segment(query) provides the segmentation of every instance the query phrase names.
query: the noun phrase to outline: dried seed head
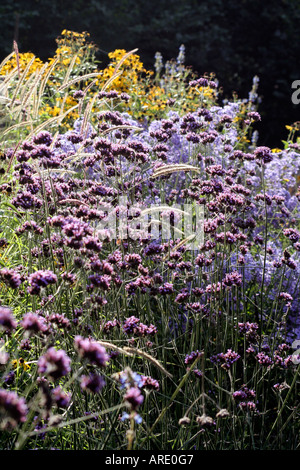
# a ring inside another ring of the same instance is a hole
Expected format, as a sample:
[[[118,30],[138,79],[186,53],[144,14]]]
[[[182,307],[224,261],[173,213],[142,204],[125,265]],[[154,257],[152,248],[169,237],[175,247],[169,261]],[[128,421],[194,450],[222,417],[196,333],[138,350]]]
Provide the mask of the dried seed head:
[[[220,409],[218,413],[216,415],[217,418],[224,418],[229,416],[230,414],[227,409]]]
[[[184,417],[180,419],[178,423],[180,426],[184,426],[189,425],[191,420],[190,419],[189,417],[185,416]]]
[[[213,425],[214,423],[214,422],[213,418],[205,415],[201,415],[203,416],[197,416],[196,421],[199,425],[199,426],[204,427],[209,427]]]

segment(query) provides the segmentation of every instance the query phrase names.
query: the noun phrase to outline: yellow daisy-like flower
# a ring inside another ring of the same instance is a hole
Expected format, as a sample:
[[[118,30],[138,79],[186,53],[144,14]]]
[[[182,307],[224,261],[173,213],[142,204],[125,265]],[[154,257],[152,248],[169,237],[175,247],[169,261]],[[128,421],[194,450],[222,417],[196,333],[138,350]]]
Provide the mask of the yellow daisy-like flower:
[[[15,370],[16,369],[19,367],[26,371],[29,369],[30,369],[30,365],[28,363],[27,364],[23,358],[19,358],[12,361],[12,364]]]
[[[150,74],[150,72],[145,69],[143,64],[137,54],[132,54],[123,61],[119,70],[122,70],[122,75],[114,80],[112,87],[116,90],[120,92],[129,92],[132,86],[137,84],[141,74]],[[112,77],[115,71],[117,65],[121,60],[127,53],[127,51],[123,49],[117,49],[114,51],[109,53],[108,55],[111,60],[111,62],[108,67],[105,68],[102,73],[102,80],[104,83]]]
[[[23,53],[19,54],[19,64],[20,72],[23,72],[32,59],[33,61],[28,71],[27,78],[33,73],[44,65],[42,61],[33,54],[31,53]],[[10,60],[6,62],[0,71],[0,75],[6,75],[8,74],[17,67],[17,60],[15,56],[13,56]]]

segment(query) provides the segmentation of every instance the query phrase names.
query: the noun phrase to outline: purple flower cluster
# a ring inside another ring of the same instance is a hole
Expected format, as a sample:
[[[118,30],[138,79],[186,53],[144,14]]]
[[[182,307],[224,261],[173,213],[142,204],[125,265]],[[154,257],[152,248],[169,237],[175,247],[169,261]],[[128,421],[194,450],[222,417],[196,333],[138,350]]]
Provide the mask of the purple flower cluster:
[[[125,320],[122,326],[123,331],[127,334],[132,334],[141,337],[149,336],[153,335],[157,333],[157,328],[153,325],[148,326],[140,322],[140,319],[135,317],[136,316],[131,316]]]
[[[186,365],[189,365],[194,363],[196,359],[197,359],[201,358],[204,354],[204,352],[202,350],[201,352],[197,350],[198,351],[193,351],[185,357],[185,361],[184,361]]]
[[[18,396],[16,392],[3,389],[0,389],[0,425],[1,429],[11,430],[12,428],[16,428],[18,424],[25,423],[28,412],[28,408],[26,402],[24,398]]]
[[[105,385],[105,381],[103,377],[98,374],[91,374],[87,376],[85,375],[81,376],[80,385],[82,389],[83,390],[95,394],[100,392]]]
[[[146,376],[142,375],[141,378],[142,379],[141,381],[140,388],[149,390],[153,390],[157,391],[160,389],[159,382],[155,379],[154,379],[150,376]]]
[[[60,386],[57,387],[53,389],[51,394],[52,396],[52,400],[56,403],[58,407],[64,408],[68,407],[71,401],[71,393],[68,393],[62,390]]]
[[[106,333],[110,332],[110,331],[116,327],[119,328],[120,326],[120,322],[116,319],[112,320],[110,320],[106,322],[105,323],[102,327],[102,331]]]
[[[29,312],[24,315],[22,320],[20,324],[24,330],[31,334],[43,333],[47,331],[48,327],[44,318],[36,313]]]
[[[49,285],[55,284],[57,281],[57,277],[52,271],[48,270],[40,270],[30,275],[28,281],[30,285],[29,289],[28,290],[30,294],[35,295],[39,294],[42,288],[45,288]]]
[[[124,400],[126,405],[130,408],[131,411],[136,411],[144,401],[144,397],[141,392],[139,388],[135,387],[131,387],[129,388],[128,388],[124,396]]]
[[[11,288],[16,289],[21,285],[24,280],[24,278],[18,271],[13,269],[4,268],[0,270],[0,279],[4,282]]]
[[[263,366],[267,367],[271,366],[274,362],[272,358],[267,354],[263,351],[260,351],[256,356],[256,358],[259,364]]]
[[[0,306],[0,328],[9,331],[13,330],[17,327],[17,323],[10,308]]]
[[[122,416],[122,421],[132,418],[138,423],[142,423],[142,419],[137,411],[144,401],[144,397],[141,390],[145,389],[157,391],[159,390],[159,385],[158,381],[149,376],[140,375],[128,368],[117,374],[113,375],[119,384],[121,390],[125,390],[124,396],[123,398],[126,405],[129,409],[129,414],[125,412]]]
[[[243,385],[241,389],[237,391],[233,392],[232,396],[233,396],[234,401],[236,401],[241,409],[249,411],[255,411],[257,410],[256,399],[256,392],[253,390],[248,388],[247,386]]]
[[[38,362],[38,370],[40,375],[45,375],[54,381],[59,379],[69,374],[71,370],[71,360],[68,356],[64,350],[57,350],[53,347],[50,347],[45,354],[41,356]]]
[[[29,256],[22,254],[26,268],[16,266],[14,258],[10,268],[0,268],[0,280],[4,285],[4,301],[13,289],[17,299],[27,297],[33,312],[21,310],[16,321],[10,309],[0,306],[0,325],[5,334],[19,327],[18,334],[23,335],[19,348],[32,359],[39,348],[61,343],[69,351],[74,346],[78,359],[86,369],[86,375],[79,375],[80,386],[86,400],[96,404],[98,399],[90,394],[106,393],[105,380],[95,369],[104,369],[118,352],[107,353],[106,348],[92,338],[98,330],[120,346],[140,342],[147,347],[151,346],[149,339],[165,326],[161,313],[166,313],[166,334],[180,352],[170,358],[170,348],[165,348],[164,359],[173,365],[177,357],[184,357],[183,369],[204,357],[204,352],[196,350],[199,331],[203,338],[205,355],[216,365],[228,372],[227,382],[231,379],[241,383],[241,367],[267,367],[268,379],[276,373],[288,376],[294,365],[289,343],[300,330],[298,315],[300,304],[298,293],[300,269],[300,234],[298,228],[300,189],[296,187],[300,167],[299,148],[290,146],[279,154],[264,146],[243,147],[237,118],[245,109],[241,101],[211,107],[203,106],[182,115],[174,111],[166,112],[165,118],[142,125],[121,112],[110,109],[99,114],[96,128],[80,118],[71,130],[55,137],[45,130],[22,144],[15,153],[14,178],[19,185],[0,186],[17,210],[21,220],[15,234],[24,245],[30,243]],[[151,377],[126,369],[115,375],[128,412],[121,419],[133,418],[140,423],[139,410],[144,401],[144,391],[159,391],[159,382]],[[204,210],[203,241],[192,250],[179,239],[172,239],[179,218],[172,204],[186,203]],[[64,349],[49,348],[38,360],[39,380],[54,381],[67,377],[71,370],[71,360]],[[155,240],[150,237],[150,226],[142,230],[129,230],[151,204],[160,205],[162,222]],[[71,405],[70,394],[63,391],[63,381],[55,388],[44,385],[44,405],[48,412],[55,403],[59,408]],[[244,410],[256,410],[256,392],[251,389],[251,373],[249,383],[233,393],[233,400]],[[112,91],[103,91],[98,95],[101,102],[118,99],[128,102],[129,96]],[[216,88],[213,80],[203,77],[189,84],[201,93],[201,87]],[[113,219],[120,225],[125,220],[124,213],[127,217],[122,235],[115,237],[109,223]],[[260,115],[249,107],[244,125],[260,120]],[[9,387],[16,382],[16,374],[6,374],[2,386]],[[197,424],[209,427],[214,421],[204,415],[197,418]],[[264,335],[272,340],[272,351],[260,345]],[[170,222],[169,240],[163,239],[161,227]],[[52,298],[43,294],[48,286],[56,286]],[[117,369],[127,357],[119,356],[112,365]],[[204,370],[213,381],[215,372],[213,367]],[[194,169],[188,172],[177,164],[189,164]],[[5,394],[1,391],[0,407],[5,408]],[[16,413],[15,423],[24,422],[21,413]],[[79,100],[84,99],[84,93],[79,91],[73,94]],[[196,368],[192,373],[199,378],[205,374]],[[9,356],[2,355],[3,365],[9,365]],[[190,344],[190,354],[180,348]],[[130,125],[140,128],[138,134],[130,129]],[[3,237],[0,248],[9,246]],[[156,325],[143,323],[150,317]],[[10,396],[17,409],[18,399]],[[27,293],[22,287],[28,281]],[[67,342],[74,337],[73,346]],[[126,194],[126,203],[120,200]]]
[[[228,349],[226,353],[218,353],[217,355],[211,356],[210,361],[216,364],[220,364],[222,368],[226,369],[230,369],[231,367],[241,356],[237,353],[231,349]]]
[[[244,336],[245,336],[246,340],[251,343],[255,343],[257,341],[258,337],[258,331],[259,327],[257,323],[249,322],[239,322],[238,325],[238,329],[240,334]]]
[[[78,353],[79,357],[89,362],[102,368],[107,366],[109,361],[109,357],[104,347],[94,340],[77,335],[74,339],[74,344],[75,348]]]

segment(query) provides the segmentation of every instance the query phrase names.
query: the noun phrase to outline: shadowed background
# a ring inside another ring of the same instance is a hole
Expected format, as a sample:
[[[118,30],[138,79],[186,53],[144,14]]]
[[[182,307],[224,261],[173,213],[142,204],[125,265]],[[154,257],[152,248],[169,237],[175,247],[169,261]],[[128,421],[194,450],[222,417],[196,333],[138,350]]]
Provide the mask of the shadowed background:
[[[300,120],[300,105],[294,105],[291,100],[293,80],[300,79],[300,44],[299,40],[300,18],[300,0],[269,0],[265,2],[258,0],[183,0],[152,0],[148,2],[129,0],[32,0],[1,0],[0,11],[0,60],[11,52],[13,39],[17,40],[20,52],[32,52],[44,61],[54,54],[56,47],[55,39],[65,29],[80,32],[86,31],[90,33],[90,38],[99,48],[97,57],[104,67],[108,63],[107,53],[117,48],[129,50],[136,48],[146,68],[154,68],[154,56],[157,51],[161,52],[165,60],[177,57],[180,45],[184,43],[186,50],[185,64],[201,75],[206,72],[214,72],[223,90],[222,98],[231,97],[234,90],[240,98],[247,98],[252,85],[252,77],[258,74],[260,81],[258,92],[261,98],[259,110],[263,120],[257,127],[259,134],[259,144],[277,148],[288,135],[285,126]]]

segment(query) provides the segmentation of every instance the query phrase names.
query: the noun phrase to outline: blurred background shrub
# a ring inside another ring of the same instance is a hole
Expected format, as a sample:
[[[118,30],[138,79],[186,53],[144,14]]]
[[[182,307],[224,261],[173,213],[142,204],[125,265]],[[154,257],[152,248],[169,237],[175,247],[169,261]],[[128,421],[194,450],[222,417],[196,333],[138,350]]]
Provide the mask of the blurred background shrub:
[[[15,0],[2,0],[0,7],[0,55],[2,60],[12,49],[13,38],[17,41],[21,51],[32,52],[43,61],[54,55],[55,40],[64,28],[74,31],[89,31],[91,40],[98,46],[96,57],[105,67],[111,61],[107,54],[116,49],[137,49],[146,70],[153,69],[154,57],[158,50],[164,58],[176,57],[180,46],[184,44],[186,52],[186,64],[191,65],[198,74],[214,72],[223,88],[223,97],[230,97],[233,90],[242,98],[249,92],[254,74],[260,77],[259,94],[261,98],[260,112],[263,119],[258,126],[261,144],[277,147],[286,136],[285,124],[292,124],[299,119],[298,107],[291,102],[291,83],[299,77],[300,44],[298,38],[298,28],[300,17],[300,3],[296,0],[271,0],[264,2],[257,0],[224,1],[220,0],[202,1],[193,0],[179,1],[153,0],[147,3],[130,0],[106,0],[100,1],[66,0],[62,3],[57,0]]]

